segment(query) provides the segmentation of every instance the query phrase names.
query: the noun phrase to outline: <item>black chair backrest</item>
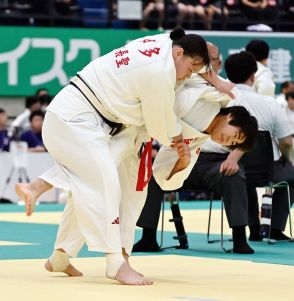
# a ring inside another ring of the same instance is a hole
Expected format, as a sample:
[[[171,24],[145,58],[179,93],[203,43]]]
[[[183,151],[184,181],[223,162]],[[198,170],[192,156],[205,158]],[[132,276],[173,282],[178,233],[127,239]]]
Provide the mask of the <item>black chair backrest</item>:
[[[257,187],[261,187],[269,185],[273,178],[273,164],[274,160],[273,157],[273,153],[272,140],[269,131],[259,131],[253,148],[251,151],[244,154],[240,161],[243,165],[245,169],[246,180],[248,184],[253,185]]]

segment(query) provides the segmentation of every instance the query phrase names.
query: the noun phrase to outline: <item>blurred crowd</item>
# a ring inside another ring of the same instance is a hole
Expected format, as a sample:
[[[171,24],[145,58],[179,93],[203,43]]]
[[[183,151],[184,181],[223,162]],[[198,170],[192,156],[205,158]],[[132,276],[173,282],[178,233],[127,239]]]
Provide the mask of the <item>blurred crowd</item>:
[[[50,102],[52,98],[49,94],[47,89],[43,88],[37,90],[35,95],[30,96],[26,97],[25,102],[25,110],[22,112],[9,124],[5,108],[0,108],[0,151],[9,151],[11,141],[21,141],[26,142],[28,147],[28,151],[33,152],[45,152],[46,150],[43,143],[42,136],[42,127],[46,108]]]
[[[247,26],[261,24],[265,26],[255,26],[252,30],[270,31],[274,29],[278,31],[293,29],[294,2],[290,0],[142,0],[142,13],[141,20],[120,20],[118,11],[119,7],[117,0],[108,1],[104,0],[45,0],[41,1],[35,0],[0,0],[0,12],[2,24],[21,25],[30,25],[61,26],[130,28],[153,29],[169,29],[179,25],[186,29],[202,29],[209,30],[214,29],[218,30],[221,29],[240,30],[240,28],[246,29]]]

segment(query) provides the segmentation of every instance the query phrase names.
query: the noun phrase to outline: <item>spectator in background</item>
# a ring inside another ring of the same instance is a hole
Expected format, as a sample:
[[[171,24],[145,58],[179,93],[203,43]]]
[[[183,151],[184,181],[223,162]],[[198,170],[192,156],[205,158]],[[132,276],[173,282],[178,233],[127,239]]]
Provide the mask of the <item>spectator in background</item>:
[[[165,9],[164,3],[165,5],[164,0],[149,0],[143,10],[143,15],[142,20],[140,25],[140,29],[143,30],[147,30],[146,25],[147,20],[150,18],[152,13],[156,12],[158,15],[156,19],[157,27],[158,30],[163,30],[164,12],[164,7]]]
[[[44,112],[52,100],[53,99],[52,96],[48,95],[42,95],[40,96],[39,97],[41,103],[42,109]]]
[[[45,111],[47,107],[50,103],[52,99],[52,97],[49,93],[48,89],[44,88],[41,88],[36,91],[35,95],[39,97],[40,101],[41,101],[42,109],[43,110]]]
[[[30,115],[33,111],[39,110],[43,107],[42,106],[41,102],[38,96],[30,96],[26,98],[25,103],[25,108],[24,112],[23,112],[17,116],[15,120],[13,121],[9,130],[9,136],[17,138],[21,133],[29,129],[30,127],[30,123],[29,119]]]
[[[42,152],[46,151],[46,150],[43,143],[42,136],[42,127],[44,119],[44,112],[41,110],[36,110],[31,113],[29,118],[30,124],[30,129],[22,133],[20,137],[20,140],[28,143],[28,147],[29,151],[34,152]]]
[[[292,129],[292,138],[294,134],[294,89],[286,94],[286,99],[288,106],[287,104],[286,111],[287,117],[289,121],[290,125]]]
[[[244,13],[248,18],[248,19],[256,21],[263,21],[269,20],[274,21],[277,11],[277,0],[242,0],[240,1],[241,5],[241,8]]]
[[[189,29],[195,29],[195,18],[196,16],[204,21],[204,28],[208,29],[208,19],[206,15],[205,8],[205,7],[201,2],[201,0],[178,0],[177,2],[178,16],[178,25],[183,26],[183,24],[187,19],[188,23]]]
[[[202,0],[202,2],[207,2],[206,13],[207,13],[208,23],[207,29],[212,29],[212,22],[215,15],[218,16],[222,16],[222,13],[224,17],[227,18],[229,14],[229,11],[226,5],[226,0],[222,5],[223,0]]]
[[[294,91],[294,82],[292,81],[286,81],[282,83],[280,88],[281,90],[279,95],[277,95],[276,100],[281,106],[286,108],[288,105],[287,99],[286,98],[286,94],[291,91]]]
[[[49,95],[49,92],[47,88],[39,88],[38,90],[37,88],[35,95],[38,96]]]
[[[275,98],[275,86],[274,77],[272,72],[267,65],[268,63],[269,54],[270,48],[266,41],[260,40],[251,40],[246,46],[246,51],[252,53],[256,60],[258,69],[255,75],[255,89],[257,93],[270,96]]]
[[[9,140],[7,128],[7,117],[6,113],[4,109],[0,108],[0,151],[8,151],[9,149]]]

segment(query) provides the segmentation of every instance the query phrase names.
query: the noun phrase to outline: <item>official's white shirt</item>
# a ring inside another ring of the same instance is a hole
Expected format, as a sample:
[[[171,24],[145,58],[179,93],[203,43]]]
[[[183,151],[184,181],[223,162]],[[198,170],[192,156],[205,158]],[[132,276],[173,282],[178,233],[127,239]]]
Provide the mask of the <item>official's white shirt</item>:
[[[288,117],[288,120],[292,130],[292,136],[294,133],[294,110],[292,110],[287,107],[285,108],[287,119]]]
[[[275,97],[275,86],[274,77],[272,71],[266,66],[259,62],[257,62],[257,66],[258,68],[256,73],[255,74],[255,88],[257,93],[268,96]]]
[[[274,160],[278,160],[280,158],[280,154],[278,144],[278,140],[287,136],[291,135],[292,131],[290,125],[288,121],[285,117],[285,112],[283,108],[271,97],[259,94],[255,92],[253,88],[247,85],[243,84],[237,84],[236,86],[237,92],[238,90],[237,96],[234,100],[230,101],[229,106],[236,105],[240,105],[245,107],[250,113],[252,115],[256,117],[259,125],[259,130],[269,131],[271,135],[272,139],[274,156]],[[202,146],[202,151],[207,152],[222,152],[220,153],[228,152],[228,149],[222,146],[211,141],[212,142],[206,143]]]
[[[280,94],[276,97],[276,102],[282,106],[282,107],[286,108],[288,105],[288,103],[286,99],[285,94],[282,93]]]
[[[155,138],[163,144],[169,145],[172,137],[179,135],[181,132],[181,127],[174,112],[176,76],[176,71],[174,61],[172,55],[172,42],[168,34],[159,34],[161,35],[149,36],[135,40],[123,47],[116,49],[105,55],[96,59],[87,65],[79,74],[93,91],[106,108],[124,124],[139,126],[145,125],[147,131],[150,136]],[[47,110],[51,111],[63,118],[70,119],[74,116],[79,114],[85,110],[83,102],[75,103],[69,98],[57,102],[52,101]]]

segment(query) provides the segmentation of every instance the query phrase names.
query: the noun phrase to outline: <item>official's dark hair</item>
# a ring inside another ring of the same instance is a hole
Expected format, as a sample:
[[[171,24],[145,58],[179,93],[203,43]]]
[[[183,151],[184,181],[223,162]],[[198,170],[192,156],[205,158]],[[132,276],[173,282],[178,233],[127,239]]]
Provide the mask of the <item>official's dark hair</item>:
[[[290,92],[286,93],[286,97],[285,95],[287,101],[290,97],[291,98],[294,99],[294,91],[288,91]]]
[[[175,45],[179,46],[184,49],[184,53],[186,56],[195,57],[199,57],[203,59],[204,64],[208,65],[210,60],[209,59],[208,51],[206,42],[201,36],[194,34],[185,34],[185,31],[180,27],[175,28],[170,34],[170,37],[173,42],[172,44],[173,46]]]
[[[6,113],[6,111],[4,109],[0,108],[0,113]]]
[[[43,118],[43,120],[45,115],[44,112],[41,110],[37,110],[35,111],[34,111],[30,114],[29,119],[30,123],[32,121],[34,117],[38,116]]]
[[[30,96],[26,97],[25,102],[25,107],[27,108],[31,108],[34,104],[39,103],[41,103],[40,99],[38,98],[40,97],[33,95],[35,96]]]
[[[292,81],[286,81],[282,83],[280,87],[280,91],[281,93],[283,89],[287,88],[292,84],[294,84]]]
[[[257,61],[260,61],[269,57],[269,50],[270,50],[269,46],[265,41],[261,40],[252,40],[247,44],[246,49],[246,51],[250,52],[253,54]]]
[[[241,52],[230,55],[226,60],[224,65],[226,73],[228,78],[231,82],[236,84],[241,83],[243,83],[249,79],[249,77],[257,71],[257,64],[255,59],[251,53],[243,51],[241,51]]]
[[[229,123],[231,125],[236,126],[240,128],[240,132],[244,134],[245,135],[245,139],[243,143],[232,146],[229,148],[239,148],[245,151],[249,151],[253,147],[258,131],[258,123],[256,118],[250,114],[246,108],[242,106],[230,106],[232,107],[221,108],[220,112],[218,113],[221,115],[227,115],[231,114],[231,119]]]

